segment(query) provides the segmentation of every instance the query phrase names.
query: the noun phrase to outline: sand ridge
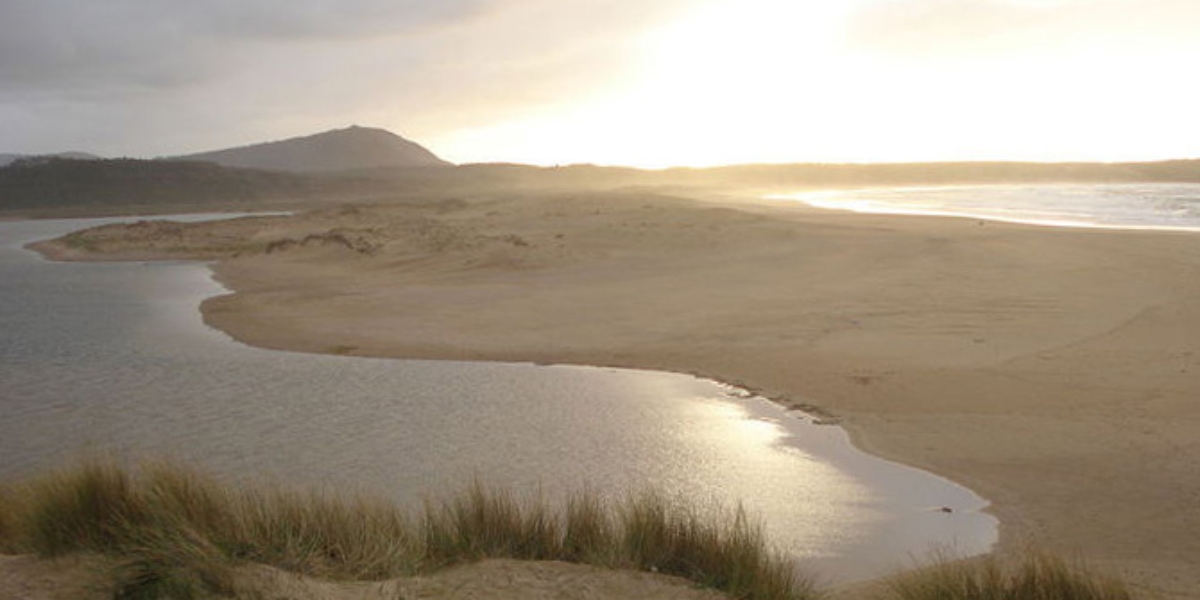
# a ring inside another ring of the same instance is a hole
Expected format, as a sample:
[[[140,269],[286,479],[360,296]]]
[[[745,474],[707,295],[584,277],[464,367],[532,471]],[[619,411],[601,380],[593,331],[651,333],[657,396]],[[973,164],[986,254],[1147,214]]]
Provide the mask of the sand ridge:
[[[701,374],[744,386],[785,402],[813,405],[836,416],[866,450],[948,476],[991,499],[1002,524],[1002,553],[1033,542],[1089,561],[1170,598],[1200,596],[1200,421],[1200,251],[1196,234],[1043,228],[951,218],[854,215],[755,200],[681,198],[635,191],[507,194],[407,205],[343,206],[282,219],[189,225],[170,256],[222,257],[214,272],[235,294],[210,299],[202,305],[206,321],[247,343],[274,348],[370,356],[571,363],[646,368]],[[142,232],[117,227],[87,242],[87,255],[142,258],[154,226]],[[233,230],[246,245],[216,251]]]
[[[592,566],[552,562],[506,560],[486,560],[452,568],[428,575],[371,582],[334,582],[303,576],[261,565],[249,565],[236,568],[231,578],[234,598],[275,598],[293,600],[463,600],[483,599],[504,600],[548,600],[552,599],[601,600],[620,598],[642,598],[648,600],[712,600],[726,597],[716,592],[700,588],[683,579],[642,572],[607,569]],[[118,568],[110,559],[93,556],[79,556],[41,561],[31,556],[0,556],[0,597],[10,600],[102,600],[111,598],[116,584],[111,574]]]

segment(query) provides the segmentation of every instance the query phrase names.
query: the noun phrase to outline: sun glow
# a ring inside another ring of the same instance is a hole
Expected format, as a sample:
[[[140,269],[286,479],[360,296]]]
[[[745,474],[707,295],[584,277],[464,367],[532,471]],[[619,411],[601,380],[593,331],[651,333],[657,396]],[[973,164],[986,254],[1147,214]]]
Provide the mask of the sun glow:
[[[503,146],[507,160],[544,164],[587,162],[653,167],[764,162],[849,162],[947,160],[1132,160],[1186,156],[1200,125],[1179,118],[1200,95],[1200,85],[1181,75],[1163,83],[1160,72],[1143,66],[1170,56],[1181,65],[1200,57],[1195,49],[1164,53],[1139,41],[1061,48],[1065,43],[1039,30],[978,42],[954,20],[962,15],[930,17],[923,24],[960,45],[959,52],[929,50],[929,43],[895,23],[863,33],[864,15],[899,4],[935,6],[948,5],[910,0],[850,0],[818,2],[783,0],[711,0],[693,5],[690,11],[639,39],[635,64],[619,85],[553,109],[433,141],[450,157]],[[1051,18],[1069,2],[996,1],[1028,19]]]
[[[812,93],[811,83],[836,76],[839,65],[838,25],[851,3],[799,3],[777,0],[720,0],[703,4],[681,18],[645,35],[637,44],[639,60],[622,87],[561,109],[466,132],[447,140],[447,146],[469,148],[504,138],[517,143],[507,148],[516,160],[535,163],[596,162],[654,167],[678,165],[707,165],[735,162],[753,153],[795,154],[795,141],[779,135],[780,115],[819,113],[833,108],[818,94]]]

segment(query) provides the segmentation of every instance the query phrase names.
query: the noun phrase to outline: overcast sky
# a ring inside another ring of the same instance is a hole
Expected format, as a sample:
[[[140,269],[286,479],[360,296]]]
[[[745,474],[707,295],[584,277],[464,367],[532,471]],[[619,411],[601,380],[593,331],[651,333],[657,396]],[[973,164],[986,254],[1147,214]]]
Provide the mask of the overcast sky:
[[[149,157],[194,152],[301,135],[356,124],[388,128],[455,162],[510,161],[546,164],[581,162],[658,166],[742,162],[1009,159],[1046,160],[1117,160],[1200,157],[1200,0],[378,0],[0,0],[0,152],[88,151],[107,156]]]

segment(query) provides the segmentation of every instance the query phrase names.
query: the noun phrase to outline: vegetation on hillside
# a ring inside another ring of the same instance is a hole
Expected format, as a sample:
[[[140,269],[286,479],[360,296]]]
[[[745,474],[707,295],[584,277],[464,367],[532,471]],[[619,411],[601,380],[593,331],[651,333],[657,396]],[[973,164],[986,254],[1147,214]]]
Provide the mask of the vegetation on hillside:
[[[1081,182],[1085,183],[1200,182],[1200,159],[1141,163],[1049,163],[973,162],[957,163],[745,165],[700,169],[645,170],[585,165],[551,168],[506,164],[481,164],[446,167],[390,168],[307,174],[225,167],[210,163],[173,160],[80,160],[45,157],[21,160],[0,169],[0,212],[72,210],[97,215],[117,211],[163,212],[173,209],[245,210],[284,202],[309,204],[336,201],[419,201],[423,196],[489,193],[518,189],[609,189],[633,186],[740,188],[790,190],[803,188],[964,184]]]
[[[101,160],[53,159],[23,159],[0,169],[0,210],[69,208],[100,208],[108,206],[143,207],[201,204],[218,204],[235,207],[272,200],[311,198],[320,193],[320,186],[301,176],[279,173],[226,168],[208,163],[177,161],[153,161],[126,159]]]
[[[889,580],[889,588],[894,600],[1130,600],[1132,596],[1126,587],[1117,579],[1095,576],[1082,567],[1070,565],[1060,558],[1031,550],[1019,564],[1006,568],[993,556],[967,561],[939,560],[932,566],[895,576]]]
[[[312,577],[346,581],[379,580],[429,573],[458,564],[490,558],[562,561],[677,575],[738,598],[803,600],[822,596],[788,559],[770,548],[761,529],[740,510],[727,513],[724,521],[701,518],[695,510],[648,492],[611,503],[593,494],[574,494],[560,507],[475,483],[453,498],[427,501],[421,514],[412,514],[389,502],[361,496],[343,497],[271,487],[235,487],[189,468],[161,462],[130,471],[107,462],[92,461],[22,482],[0,485],[0,554],[35,554],[46,558],[88,552],[107,556],[118,563],[116,598],[197,598],[237,596],[236,567],[260,563]],[[1129,600],[1133,597],[1120,581],[1097,576],[1045,553],[1031,552],[1022,563],[1007,568],[993,556],[961,561],[936,559],[933,565],[890,577],[878,600]]]
[[[302,574],[338,580],[378,580],[430,572],[464,562],[490,558],[567,561],[672,574],[746,599],[801,599],[815,596],[811,584],[798,576],[792,564],[767,546],[761,529],[738,510],[721,523],[703,519],[695,511],[648,492],[613,504],[587,494],[572,496],[561,510],[544,501],[520,500],[510,492],[473,485],[458,497],[427,503],[422,515],[412,516],[391,503],[360,497],[345,498],[273,488],[233,488],[192,470],[163,463],[132,472],[106,463],[93,462],[0,489],[0,551],[54,557],[79,552],[99,553],[122,560],[118,598],[188,598],[235,594],[234,567],[255,562]]]

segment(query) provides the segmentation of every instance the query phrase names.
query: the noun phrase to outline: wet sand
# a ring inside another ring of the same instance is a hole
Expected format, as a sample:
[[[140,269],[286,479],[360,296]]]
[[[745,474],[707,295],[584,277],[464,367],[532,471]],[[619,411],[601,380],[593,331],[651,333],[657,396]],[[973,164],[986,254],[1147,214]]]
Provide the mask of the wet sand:
[[[1044,228],[952,218],[855,215],[777,203],[689,199],[630,192],[518,194],[406,205],[342,207],[292,217],[165,228],[111,228],[56,252],[60,258],[220,257],[215,274],[236,294],[208,300],[202,308],[207,322],[250,344],[281,349],[372,356],[592,364],[689,372],[728,381],[836,420],[868,451],[950,477],[989,498],[1001,523],[1001,553],[1015,553],[1030,543],[1075,557],[1171,599],[1200,596],[1200,315],[1200,238],[1197,234]]]

